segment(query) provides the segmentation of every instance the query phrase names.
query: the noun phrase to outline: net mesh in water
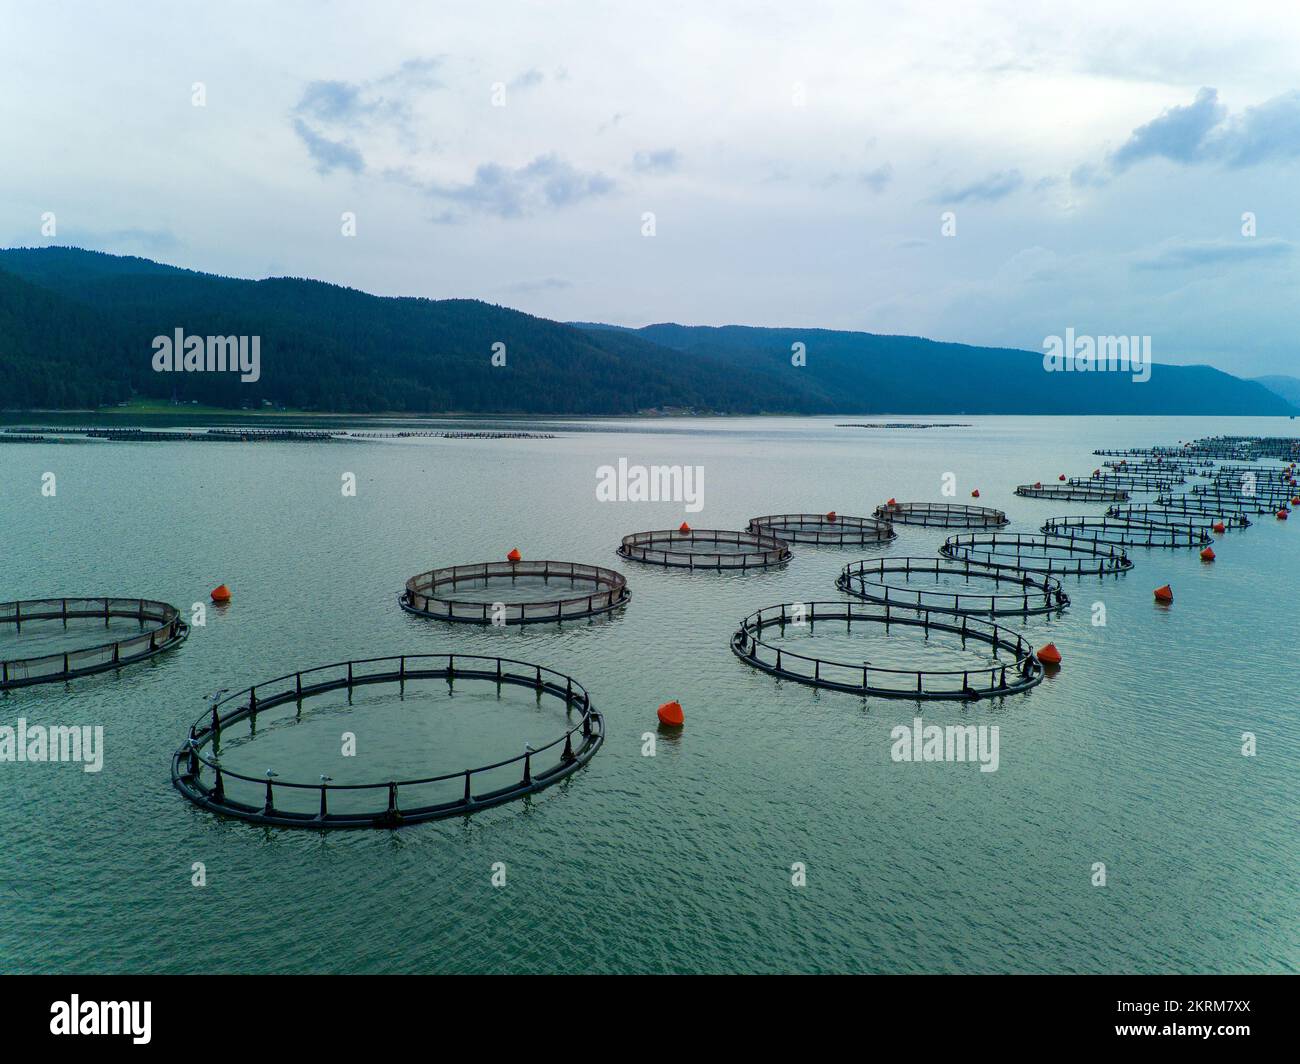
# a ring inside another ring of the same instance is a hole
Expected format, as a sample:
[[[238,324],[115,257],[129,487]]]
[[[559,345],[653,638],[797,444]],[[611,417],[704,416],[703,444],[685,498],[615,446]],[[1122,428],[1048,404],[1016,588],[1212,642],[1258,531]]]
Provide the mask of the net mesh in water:
[[[87,598],[38,599],[0,603],[0,626],[13,625],[15,636],[21,637],[23,626],[59,621],[66,627],[69,622],[102,622],[106,630],[113,621],[135,621],[138,627],[137,633],[107,640],[94,640],[90,645],[53,653],[9,657],[0,662],[0,690],[64,680],[110,670],[151,657],[182,642],[189,634],[189,626],[181,620],[177,608],[164,602],[135,598]]]
[[[615,570],[579,563],[544,560],[534,561],[490,562],[433,569],[409,578],[398,602],[404,610],[414,614],[454,622],[513,625],[583,618],[606,613],[626,604],[630,596],[625,576]]]

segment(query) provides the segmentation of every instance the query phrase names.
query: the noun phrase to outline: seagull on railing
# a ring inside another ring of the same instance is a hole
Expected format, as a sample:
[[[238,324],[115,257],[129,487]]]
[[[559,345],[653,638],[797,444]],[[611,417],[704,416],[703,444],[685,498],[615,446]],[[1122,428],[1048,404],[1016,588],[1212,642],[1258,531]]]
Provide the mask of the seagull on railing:
[[[279,774],[268,768],[265,773],[265,774],[268,779],[278,777]]]
[[[332,782],[333,778],[326,775],[322,773],[319,777],[322,783]]]
[[[206,696],[206,701],[210,704],[215,705],[221,698],[225,694],[229,693],[230,689],[228,688],[222,688]]]

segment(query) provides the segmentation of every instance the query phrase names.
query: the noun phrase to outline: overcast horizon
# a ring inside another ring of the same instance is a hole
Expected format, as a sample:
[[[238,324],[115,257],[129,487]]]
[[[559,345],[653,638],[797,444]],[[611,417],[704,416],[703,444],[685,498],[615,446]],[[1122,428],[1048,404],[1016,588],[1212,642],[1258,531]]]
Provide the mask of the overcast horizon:
[[[1067,3],[1041,14],[1001,0],[963,4],[833,3],[589,8],[577,3],[495,5],[490,9],[335,3],[246,4],[22,5],[0,0],[0,98],[4,99],[1,241],[5,246],[75,245],[239,277],[304,276],[386,295],[484,299],[557,320],[638,326],[658,322],[848,329],[1038,351],[1049,334],[1150,335],[1155,362],[1206,363],[1239,375],[1299,374],[1292,340],[1300,222],[1288,201],[1300,164],[1300,19],[1281,5]],[[342,235],[344,212],[355,215],[356,236]],[[41,233],[49,211],[58,231]]]

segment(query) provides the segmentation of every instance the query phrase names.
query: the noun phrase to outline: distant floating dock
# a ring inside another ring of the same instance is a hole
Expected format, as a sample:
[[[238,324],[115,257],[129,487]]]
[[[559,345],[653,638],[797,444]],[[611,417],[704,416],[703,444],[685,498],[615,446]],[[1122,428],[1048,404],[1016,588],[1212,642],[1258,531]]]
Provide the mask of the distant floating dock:
[[[103,427],[24,427],[0,429],[0,443],[66,443],[81,439],[100,439],[119,442],[322,442],[419,438],[466,439],[555,439],[555,434],[518,431],[439,430],[415,430],[391,432],[356,432],[340,430],[245,428],[211,428],[199,430],[181,430]]]
[[[390,433],[367,433],[351,432],[342,434],[351,439],[385,439],[418,438],[469,439],[555,439],[556,435],[549,433],[537,433],[518,431],[405,431]]]
[[[835,427],[851,427],[875,429],[921,429],[959,427],[971,427],[971,423],[925,423],[903,422],[877,422],[875,423],[837,423]]]

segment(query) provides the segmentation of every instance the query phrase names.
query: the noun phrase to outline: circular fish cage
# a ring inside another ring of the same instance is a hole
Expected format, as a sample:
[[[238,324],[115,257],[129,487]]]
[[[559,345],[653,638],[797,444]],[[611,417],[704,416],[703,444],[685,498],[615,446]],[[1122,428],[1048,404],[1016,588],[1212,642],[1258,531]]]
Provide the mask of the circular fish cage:
[[[179,611],[170,604],[151,599],[106,598],[58,598],[0,602],[0,625],[14,625],[14,635],[21,635],[24,624],[48,628],[48,622],[59,621],[64,630],[70,621],[102,622],[105,629],[110,628],[113,621],[136,622],[137,631],[87,646],[38,655],[0,659],[0,690],[60,681],[110,670],[149,658],[179,644],[189,635],[189,626],[180,619]]]
[[[989,507],[960,504],[932,503],[887,503],[875,508],[876,519],[897,523],[930,527],[959,528],[993,528],[1005,526],[1009,522],[1005,512]]]
[[[1270,513],[1289,503],[1290,495],[1285,493],[1273,493],[1257,492],[1253,494],[1246,494],[1238,492],[1216,492],[1196,489],[1202,486],[1196,485],[1190,495],[1172,496],[1162,493],[1156,500],[1157,504],[1168,498],[1179,498],[1194,500],[1208,508],[1223,508],[1248,513]]]
[[[693,529],[685,531],[675,529],[640,532],[623,537],[617,553],[626,559],[664,567],[719,571],[767,568],[788,562],[793,554],[784,540],[768,535],[727,530]]]
[[[834,513],[822,514],[799,513],[752,517],[747,526],[751,534],[769,536],[793,543],[836,546],[863,546],[890,541],[897,535],[890,522],[877,518],[839,515]]]
[[[1088,477],[1071,478],[1067,483],[1072,486],[1096,486],[1118,488],[1134,492],[1153,492],[1169,489],[1185,482],[1185,476],[1172,471],[1167,474],[1150,474],[1119,472],[1103,473]]]
[[[1015,490],[1016,495],[1023,497],[1048,499],[1062,501],[1091,502],[1123,502],[1131,498],[1128,489],[1117,487],[1106,487],[1098,485],[1068,484],[1048,484],[1036,483],[1017,486]]]
[[[1102,575],[1119,574],[1133,567],[1132,561],[1121,546],[1053,536],[1026,534],[966,534],[950,536],[940,548],[940,553],[947,558],[965,560],[987,567],[1053,575]]]
[[[492,562],[438,568],[410,577],[398,601],[403,610],[416,615],[460,623],[517,625],[585,618],[607,613],[626,604],[630,597],[625,576],[615,570],[573,562],[523,560]],[[535,592],[552,589],[553,585],[564,585],[562,597],[549,597]]]
[[[1157,496],[1154,505],[1164,508],[1176,508],[1185,512],[1195,512],[1218,515],[1231,514],[1264,514],[1274,512],[1279,506],[1271,499],[1262,499],[1258,497],[1192,494],[1175,495],[1164,493]]]
[[[1186,508],[1171,503],[1139,504],[1109,507],[1106,516],[1123,520],[1153,524],[1186,525],[1194,527],[1210,527],[1216,523],[1222,522],[1226,528],[1243,529],[1251,525],[1251,521],[1242,513],[1225,511],[1221,514],[1209,509]]]
[[[760,610],[744,618],[731,640],[731,649],[743,662],[781,679],[859,695],[916,700],[971,700],[1026,691],[1042,681],[1044,671],[1028,642],[1020,634],[989,621],[917,610],[841,601],[781,604]],[[992,665],[962,669],[905,669],[875,665],[865,661],[840,661],[798,653],[764,640],[764,632],[776,626],[783,635],[786,627],[801,621],[811,629],[820,624],[843,622],[845,632],[850,634],[854,625],[883,625],[887,635],[892,624],[923,629],[928,640],[932,631],[959,635],[963,650],[970,639],[990,647],[994,660],[1007,653],[1009,661],[995,660]]]
[[[1211,538],[1205,529],[1191,523],[1164,522],[1160,523],[1123,519],[1106,516],[1066,516],[1046,519],[1040,530],[1048,537],[1076,539],[1092,542],[1151,548],[1205,547],[1211,543]]]
[[[604,722],[586,690],[571,677],[539,665],[509,659],[463,654],[419,654],[341,662],[288,674],[223,698],[190,727],[188,738],[172,756],[172,783],[185,798],[206,810],[255,823],[285,827],[347,828],[391,828],[474,813],[539,792],[570,775],[589,762],[604,741]],[[217,761],[222,731],[245,720],[255,726],[258,717],[288,705],[300,714],[304,703],[327,692],[346,689],[350,700],[355,687],[396,683],[404,694],[406,685],[430,680],[445,680],[449,690],[459,683],[517,686],[535,691],[539,702],[544,697],[560,701],[572,723],[552,741],[506,760],[427,777],[350,784],[312,783],[281,779],[270,771],[260,777],[234,772]],[[476,790],[476,777],[517,767],[518,779],[504,786]],[[331,812],[331,802],[344,800],[371,806],[364,811]],[[454,791],[457,797],[431,803],[420,798],[435,790]],[[261,796],[260,805],[231,795],[231,789]]]
[[[854,562],[844,567],[836,581],[839,590],[864,600],[882,605],[941,613],[983,616],[1026,616],[1058,612],[1068,606],[1070,601],[1059,580],[1051,576],[985,568],[969,561],[914,557],[885,557]],[[995,589],[987,593],[964,590],[952,590],[939,584],[946,577],[970,583],[992,581]],[[928,582],[932,587],[919,586]]]

